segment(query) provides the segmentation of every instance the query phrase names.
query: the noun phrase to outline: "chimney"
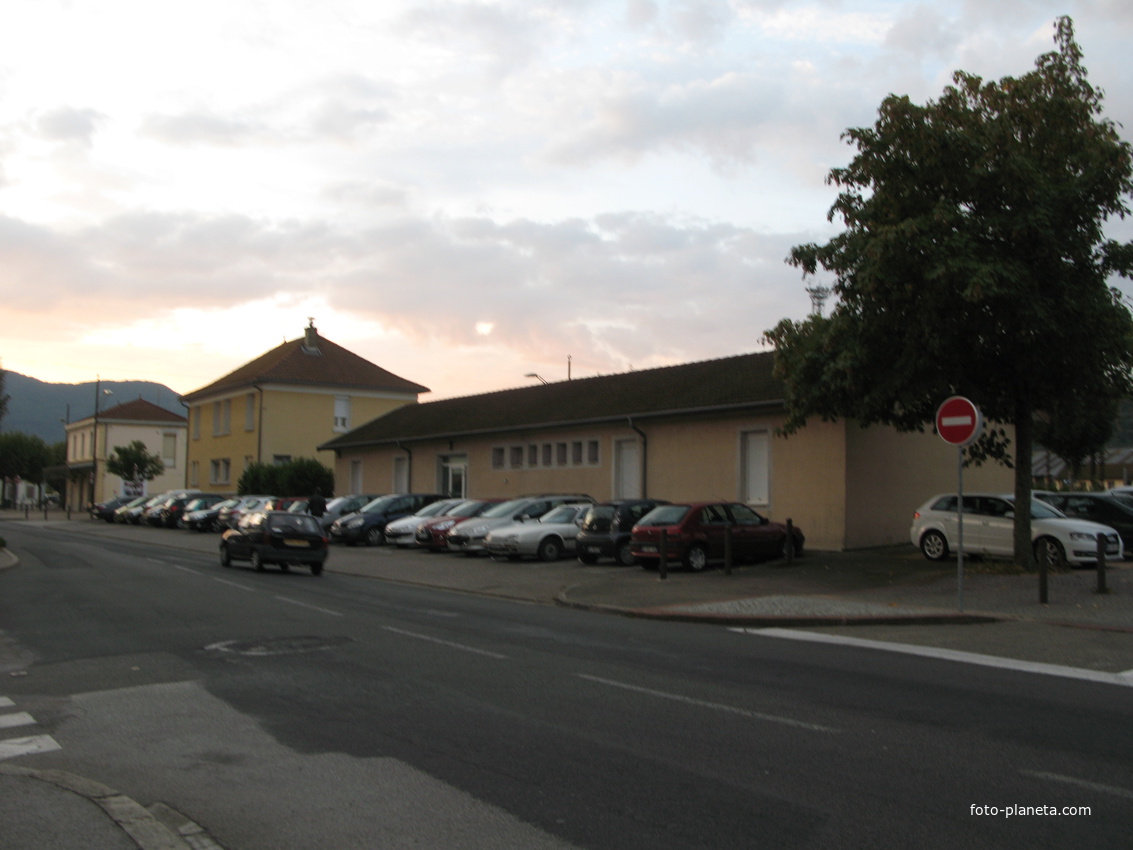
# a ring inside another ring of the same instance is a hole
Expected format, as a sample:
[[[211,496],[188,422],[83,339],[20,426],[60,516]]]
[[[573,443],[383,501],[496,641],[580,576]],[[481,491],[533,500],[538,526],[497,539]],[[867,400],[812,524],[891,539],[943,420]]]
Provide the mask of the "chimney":
[[[309,324],[305,331],[304,349],[309,353],[315,354],[319,353],[319,338],[317,330],[314,325],[314,321],[313,317],[309,317]]]

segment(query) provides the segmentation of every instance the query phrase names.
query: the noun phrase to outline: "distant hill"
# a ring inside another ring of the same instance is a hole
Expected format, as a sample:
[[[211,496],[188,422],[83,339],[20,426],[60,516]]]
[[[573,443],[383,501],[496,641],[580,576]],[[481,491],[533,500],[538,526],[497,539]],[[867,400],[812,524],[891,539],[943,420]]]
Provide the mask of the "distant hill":
[[[94,415],[96,382],[73,384],[48,383],[10,371],[5,372],[5,391],[10,397],[7,414],[0,423],[0,430],[6,433],[19,432],[40,437],[49,444],[61,442],[66,438],[62,420],[74,422]],[[185,415],[185,408],[179,401],[179,394],[164,385],[148,381],[101,381],[101,389],[111,391],[111,396],[104,395],[99,405],[101,411],[119,404],[140,398],[180,415]]]

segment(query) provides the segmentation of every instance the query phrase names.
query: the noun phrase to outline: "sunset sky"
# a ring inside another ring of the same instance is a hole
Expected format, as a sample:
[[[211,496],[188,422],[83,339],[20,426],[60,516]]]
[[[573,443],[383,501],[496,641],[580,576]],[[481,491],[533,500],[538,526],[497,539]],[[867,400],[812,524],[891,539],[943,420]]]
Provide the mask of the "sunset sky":
[[[802,319],[811,309],[799,272],[783,262],[792,244],[828,239],[837,229],[825,216],[835,196],[824,177],[854,155],[839,136],[846,127],[869,125],[889,92],[921,102],[938,96],[956,68],[991,78],[1025,74],[1052,44],[1054,18],[1070,13],[1092,83],[1105,91],[1107,113],[1133,139],[1133,3],[1123,0],[941,0],[932,3],[877,0],[533,0],[404,2],[400,0],[195,0],[191,3],[124,0],[12,0],[0,28],[0,361],[5,369],[51,382],[144,379],[192,392],[315,323],[323,335],[399,375],[432,388],[427,400],[528,384],[530,372],[551,380],[579,377],[725,356],[759,349],[762,334],[784,317]],[[1114,222],[1112,235],[1133,239],[1133,223]]]

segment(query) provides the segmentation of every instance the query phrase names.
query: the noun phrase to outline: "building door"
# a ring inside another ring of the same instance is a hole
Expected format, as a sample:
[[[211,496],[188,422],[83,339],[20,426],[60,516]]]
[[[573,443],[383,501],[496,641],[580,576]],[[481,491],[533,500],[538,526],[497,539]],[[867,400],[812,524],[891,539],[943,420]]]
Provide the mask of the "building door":
[[[741,500],[747,504],[764,505],[769,504],[770,435],[768,431],[750,431],[741,433],[741,458],[742,484]]]
[[[467,455],[446,455],[440,458],[440,481],[439,492],[443,495],[449,497],[465,497],[467,493],[467,470],[468,462]]]
[[[614,442],[614,498],[618,499],[635,498],[643,497],[641,485],[641,466],[639,442],[635,439],[619,439]]]
[[[358,494],[364,492],[363,481],[363,464],[361,460],[352,460],[350,467],[350,494]]]
[[[409,459],[405,456],[396,456],[393,461],[393,492],[398,493],[406,493],[410,492],[409,472]]]

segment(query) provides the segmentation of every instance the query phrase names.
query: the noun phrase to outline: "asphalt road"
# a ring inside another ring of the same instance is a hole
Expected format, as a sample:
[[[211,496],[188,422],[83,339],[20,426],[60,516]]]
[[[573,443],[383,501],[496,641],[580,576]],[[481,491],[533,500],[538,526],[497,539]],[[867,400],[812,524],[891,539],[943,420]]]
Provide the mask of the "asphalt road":
[[[222,569],[211,556],[7,526],[9,545],[20,552],[21,568],[0,574],[0,693],[34,715],[62,748],[19,758],[22,765],[65,770],[112,785],[145,804],[161,801],[194,819],[228,850],[400,847],[644,848],[741,847],[1127,847],[1133,830],[1133,689],[861,649],[784,640],[714,626],[635,620],[336,575]]]

